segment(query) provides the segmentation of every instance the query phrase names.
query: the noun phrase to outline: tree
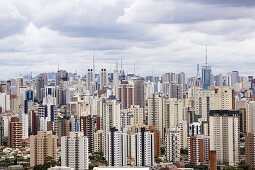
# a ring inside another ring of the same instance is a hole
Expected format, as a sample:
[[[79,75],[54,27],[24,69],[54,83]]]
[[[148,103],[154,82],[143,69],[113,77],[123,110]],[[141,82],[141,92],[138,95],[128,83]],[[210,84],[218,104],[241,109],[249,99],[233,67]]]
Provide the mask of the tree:
[[[155,161],[158,165],[161,161],[162,163],[162,161],[160,158],[156,158]]]

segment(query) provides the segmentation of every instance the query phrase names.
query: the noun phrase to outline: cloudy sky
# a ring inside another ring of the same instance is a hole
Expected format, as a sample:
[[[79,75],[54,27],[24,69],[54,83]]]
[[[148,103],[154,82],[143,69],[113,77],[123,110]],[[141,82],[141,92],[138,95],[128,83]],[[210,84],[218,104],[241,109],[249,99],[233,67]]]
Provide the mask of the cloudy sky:
[[[184,72],[191,76],[196,75],[196,64],[205,64],[205,44],[208,44],[208,63],[212,66],[214,74],[223,73],[234,70],[239,70],[241,75],[255,75],[255,0],[199,0],[55,0],[51,1],[47,0],[0,0],[0,79],[14,78],[21,74],[57,71],[58,63],[60,68],[72,72],[77,70],[79,74],[84,74],[87,68],[92,67],[93,48],[95,52],[96,69],[104,68],[113,69],[117,60],[123,59],[123,67],[128,73],[132,73],[134,66],[140,75],[150,75],[153,69],[154,75],[159,75],[165,72]]]

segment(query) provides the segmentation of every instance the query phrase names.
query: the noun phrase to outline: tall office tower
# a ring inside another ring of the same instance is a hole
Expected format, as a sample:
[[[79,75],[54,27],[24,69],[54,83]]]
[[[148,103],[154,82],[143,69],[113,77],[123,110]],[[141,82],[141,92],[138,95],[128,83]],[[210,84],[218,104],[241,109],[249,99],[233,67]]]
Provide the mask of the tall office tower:
[[[177,75],[177,83],[182,85],[182,89],[185,90],[186,89],[185,78],[185,73],[183,72],[178,74]]]
[[[56,84],[54,85],[58,86],[61,82],[62,81],[67,81],[68,79],[68,72],[65,70],[58,70],[56,74]]]
[[[104,87],[108,85],[108,73],[106,69],[101,69],[100,76],[100,90],[103,90]]]
[[[29,125],[28,114],[20,114],[19,116],[19,120],[22,124],[22,139],[26,139],[29,138],[29,127],[28,129]]]
[[[133,80],[134,84],[134,105],[139,105],[140,107],[140,108],[144,109],[144,102],[145,104],[144,95],[144,79],[142,78],[138,78]]]
[[[174,73],[168,72],[170,73],[165,73],[162,77],[162,82],[175,83],[176,81],[176,74]]]
[[[61,140],[61,166],[65,166],[76,169],[89,169],[89,165],[88,148],[88,138],[84,136],[83,137],[83,132],[70,132],[70,135],[68,136],[63,136]]]
[[[55,86],[45,86],[44,91],[43,97],[45,98],[50,97],[51,97],[55,98],[56,96],[56,91]]]
[[[135,155],[135,166],[144,166],[153,167],[154,159],[154,133],[152,133],[148,131],[145,130],[145,128],[141,128],[141,131],[135,134],[135,142],[136,140],[135,146],[136,150]]]
[[[149,126],[149,131],[154,134],[154,158],[157,158],[161,156],[161,146],[160,133],[156,130],[154,126]]]
[[[119,91],[118,87],[119,83],[119,73],[118,68],[115,68],[113,71],[113,90],[112,88],[113,92],[113,95],[117,97],[120,95],[118,93]]]
[[[237,71],[232,71],[231,76],[231,87],[234,88],[236,83],[240,83],[240,81],[239,72]]]
[[[93,134],[94,133],[93,124],[93,119],[91,115],[87,115],[89,116],[81,116],[80,119],[80,131],[83,131],[85,137],[86,136],[88,139],[88,145],[89,153],[93,153],[94,151],[93,152],[94,148],[93,150],[94,143],[93,145],[94,141]]]
[[[21,148],[22,146],[22,123],[20,122],[18,117],[12,117],[10,122],[9,123],[9,147],[14,148]]]
[[[58,123],[58,140],[60,145],[61,143],[61,137],[64,136],[69,136],[71,129],[70,124],[71,126],[70,120],[66,119],[60,119]]]
[[[140,108],[139,105],[132,105],[127,109],[133,116],[133,122],[135,125],[138,124],[143,124],[143,108]]]
[[[3,113],[7,112],[11,110],[10,105],[10,95],[8,95],[4,93],[0,93],[0,106],[2,111],[0,112]]]
[[[111,166],[126,166],[127,164],[127,134],[125,133],[117,132],[119,131],[115,128],[111,128],[110,131],[111,132],[107,134],[107,151],[108,157],[107,155],[108,161],[108,165]]]
[[[95,77],[94,70],[92,69],[88,69],[87,74],[87,90],[89,90],[90,94],[93,95],[95,90]]]
[[[223,86],[223,75],[222,74],[218,74],[217,76],[216,74],[216,84],[214,85],[219,86]]]
[[[223,87],[217,87],[219,88],[215,89],[215,96],[214,109],[217,110],[234,110],[234,106],[233,97],[232,89],[230,87],[226,86],[221,86]]]
[[[56,162],[57,160],[57,136],[52,134],[52,131],[39,131],[37,135],[31,135],[30,138],[30,166],[32,166],[32,167],[36,165],[44,164],[47,156],[51,156]]]
[[[46,73],[41,73],[36,79],[36,96],[38,101],[41,102],[42,102],[43,98],[43,96],[42,89],[46,86],[48,85],[48,74]]]
[[[4,122],[3,117],[0,117],[0,146],[3,146],[4,132]]]
[[[246,118],[247,132],[249,133],[253,133],[254,135],[255,131],[255,101],[249,101],[248,103],[247,101],[246,108],[246,114],[247,112],[246,116],[247,114]]]
[[[163,113],[162,117],[159,117],[155,119],[157,120],[158,118],[159,124],[161,127],[159,130],[163,139],[165,138],[165,134],[168,129],[175,127],[180,123],[184,121],[183,114],[183,106],[182,101],[175,98],[163,98],[163,106],[158,105],[160,106],[158,107],[162,107],[162,111]],[[150,113],[148,109],[148,116],[150,116]],[[158,108],[155,107],[155,112]]]
[[[211,66],[208,66],[206,65],[202,67],[202,79],[203,89],[209,89],[209,88],[211,84]]]
[[[232,77],[232,73],[230,72],[229,71],[226,75],[226,86],[227,86],[231,87]]]
[[[210,150],[216,150],[217,158],[217,162],[221,164],[228,162],[230,166],[236,165],[239,161],[239,140],[240,136],[239,127],[239,115],[238,111],[220,110],[211,110],[210,113],[209,118],[210,146]]]
[[[182,99],[183,97],[183,86],[181,84],[171,83],[170,86],[170,92],[169,97],[172,98]]]
[[[196,135],[198,136],[192,136],[188,137],[188,152],[189,162],[192,164],[196,165],[200,165],[201,163],[209,161],[210,142],[210,137],[208,136],[200,135]]]
[[[121,81],[121,82],[119,86],[118,98],[120,99],[121,103],[121,109],[126,109],[130,107],[130,106],[134,104],[134,85],[130,83],[132,82],[124,81],[125,80]]]
[[[195,100],[195,113],[196,115],[200,115],[202,119],[202,121],[208,121],[208,115],[210,111],[214,109],[214,105],[215,99],[214,94],[215,94],[214,90],[198,89],[197,91],[196,89]]]
[[[201,124],[198,122],[194,122],[190,124],[189,127],[189,136],[196,136],[201,134]]]
[[[156,130],[157,130],[161,133],[161,137],[163,137],[163,98],[161,97],[157,94],[153,94],[153,97],[148,99],[147,101],[148,103],[148,125],[151,126],[155,126]]]
[[[166,160],[170,162],[178,163],[180,161],[180,157],[181,141],[181,133],[179,128],[177,126],[176,128],[172,128],[167,130],[165,141],[166,147]]]
[[[105,151],[103,149],[104,146],[103,145],[104,136],[103,138],[104,132],[103,130],[97,130],[94,134],[94,144],[93,142],[94,146],[94,152],[101,152]]]
[[[245,164],[249,165],[250,170],[251,169],[254,169],[255,167],[255,137],[253,133],[248,133],[246,137],[245,138]]]

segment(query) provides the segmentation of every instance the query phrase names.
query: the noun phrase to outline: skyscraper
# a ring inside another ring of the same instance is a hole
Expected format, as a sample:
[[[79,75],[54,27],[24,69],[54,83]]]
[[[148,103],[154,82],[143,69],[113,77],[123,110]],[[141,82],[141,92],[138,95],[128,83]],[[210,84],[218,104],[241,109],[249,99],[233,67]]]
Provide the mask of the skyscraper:
[[[145,104],[144,96],[144,79],[142,78],[137,78],[139,79],[135,79],[133,80],[134,84],[134,105],[139,105],[141,109],[142,107],[144,110],[144,102]]]
[[[100,76],[100,90],[103,90],[104,87],[108,85],[108,73],[106,69],[101,69]]]
[[[88,169],[89,167],[88,147],[88,138],[84,136],[83,137],[83,132],[70,132],[70,135],[68,136],[63,136],[61,140],[61,166],[65,166],[76,169]]]
[[[203,89],[209,89],[209,88],[211,84],[211,75],[212,77],[211,70],[211,66],[208,66],[207,63],[207,45],[206,47],[206,62],[204,66],[202,68],[202,79]]]
[[[202,79],[203,89],[209,89],[209,88],[211,84],[211,66],[208,66],[206,65],[202,67]]]

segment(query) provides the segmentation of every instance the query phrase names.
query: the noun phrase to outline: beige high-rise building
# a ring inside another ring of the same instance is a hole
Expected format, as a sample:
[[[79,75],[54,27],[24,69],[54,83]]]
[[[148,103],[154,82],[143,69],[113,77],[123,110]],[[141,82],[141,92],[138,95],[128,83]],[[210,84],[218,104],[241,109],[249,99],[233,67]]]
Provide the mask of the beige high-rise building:
[[[234,109],[233,106],[233,98],[232,89],[228,86],[222,86],[216,89],[215,90],[215,100],[214,105],[215,105],[214,109],[217,110],[230,110]]]
[[[140,108],[139,105],[131,105],[129,109],[128,107],[128,112],[131,112],[132,116],[133,114],[134,124],[143,124],[143,108]]]
[[[214,110],[210,111],[209,121],[210,141],[210,150],[216,150],[216,152],[217,162],[220,164],[227,163],[231,166],[235,165],[240,162],[239,161],[239,145],[240,147],[239,140],[240,136],[239,127],[239,115],[238,111],[224,110]]]
[[[94,135],[94,152],[102,152],[104,151],[103,148],[104,147],[103,142],[104,138],[103,134],[104,136],[104,132],[103,130],[99,130],[95,132]]]
[[[202,121],[208,121],[208,115],[210,111],[210,110],[214,110],[214,96],[215,92],[214,90],[200,89],[198,90],[196,90],[195,101],[195,113],[196,115],[200,115],[202,119]]]
[[[161,133],[161,137],[162,137],[163,129],[163,98],[161,97],[157,94],[153,94],[153,97],[148,99],[148,125],[151,126],[155,126],[156,130],[157,130]]]
[[[255,112],[255,101],[249,101],[248,103],[247,101],[246,110],[246,122],[247,132],[249,133],[253,133],[254,135],[255,131],[255,114],[254,116]]]
[[[39,131],[37,135],[31,135],[30,138],[30,166],[34,167],[33,166],[45,163],[45,159],[47,156],[51,156],[56,162],[57,160],[57,136],[52,134],[52,131]]]
[[[163,132],[165,132],[169,129],[175,127],[180,123],[182,123],[184,118],[183,117],[183,107],[182,100],[175,98],[164,98],[163,101],[163,119],[165,120],[159,123],[163,125],[163,129],[162,133],[161,134],[163,139],[165,138],[165,134]]]

